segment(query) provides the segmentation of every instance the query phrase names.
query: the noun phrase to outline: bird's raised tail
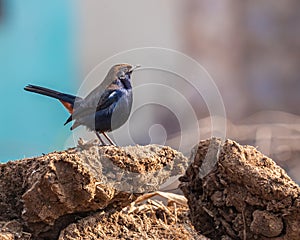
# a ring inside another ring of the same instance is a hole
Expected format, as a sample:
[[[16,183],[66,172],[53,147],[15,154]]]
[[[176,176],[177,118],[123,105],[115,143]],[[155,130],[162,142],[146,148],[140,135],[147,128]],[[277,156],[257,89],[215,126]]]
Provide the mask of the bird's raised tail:
[[[48,96],[59,100],[72,115],[74,106],[75,101],[81,100],[82,99],[73,95],[63,93],[46,88],[38,86],[30,85],[28,85],[23,89],[30,92],[38,93],[39,94]]]

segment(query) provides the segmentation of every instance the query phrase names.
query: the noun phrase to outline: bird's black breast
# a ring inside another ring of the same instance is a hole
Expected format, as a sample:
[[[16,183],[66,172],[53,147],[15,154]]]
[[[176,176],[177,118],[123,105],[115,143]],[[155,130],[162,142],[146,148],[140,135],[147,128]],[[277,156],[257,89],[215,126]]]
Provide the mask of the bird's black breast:
[[[128,90],[131,89],[132,89],[131,81],[130,78],[131,78],[129,73],[127,74],[126,74],[124,79],[120,79],[121,83],[123,84],[124,88]]]

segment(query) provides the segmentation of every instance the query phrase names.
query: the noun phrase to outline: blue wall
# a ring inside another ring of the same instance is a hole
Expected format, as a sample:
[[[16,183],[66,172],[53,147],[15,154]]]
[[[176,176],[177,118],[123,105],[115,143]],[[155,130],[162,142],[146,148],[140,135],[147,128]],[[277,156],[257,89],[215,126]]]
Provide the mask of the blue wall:
[[[70,132],[68,127],[64,127],[63,124],[68,115],[58,101],[45,97],[26,92],[22,89],[28,83],[40,85],[72,93],[77,89],[76,68],[74,43],[75,33],[73,26],[74,18],[73,5],[76,1],[68,0],[53,0],[49,1],[31,0],[26,1],[18,0],[5,0],[3,4],[3,15],[0,21],[0,134],[0,162],[31,156],[54,150],[62,149],[65,141]]]

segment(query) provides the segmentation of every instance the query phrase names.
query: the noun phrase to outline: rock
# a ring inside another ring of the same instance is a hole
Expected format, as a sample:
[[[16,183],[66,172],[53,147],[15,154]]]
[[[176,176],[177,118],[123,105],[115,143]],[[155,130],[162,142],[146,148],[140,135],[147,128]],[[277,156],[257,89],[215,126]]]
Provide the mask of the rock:
[[[249,146],[242,146],[228,139],[223,145],[220,140],[214,138],[210,140],[201,141],[194,151],[192,163],[187,170],[184,176],[180,178],[181,183],[180,187],[187,198],[190,210],[190,217],[195,229],[207,237],[214,239],[230,238],[233,239],[276,239],[299,240],[300,232],[300,188],[285,172],[285,171],[269,158],[260,153],[256,148]]]
[[[275,237],[280,235],[283,229],[283,222],[281,217],[280,216],[278,217],[271,213],[266,211],[255,210],[253,213],[253,220],[250,226],[250,229],[253,233],[271,238],[271,237]]]

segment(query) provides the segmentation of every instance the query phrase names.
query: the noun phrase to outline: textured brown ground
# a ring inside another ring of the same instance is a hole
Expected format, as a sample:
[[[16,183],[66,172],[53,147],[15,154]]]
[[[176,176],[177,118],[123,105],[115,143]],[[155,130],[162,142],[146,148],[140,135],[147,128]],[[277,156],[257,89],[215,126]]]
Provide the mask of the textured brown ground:
[[[111,146],[100,147],[94,144],[83,145],[82,142],[78,147],[61,152],[50,153],[44,156],[0,164],[0,239],[10,239],[14,237],[22,239],[57,239],[61,230],[73,223],[104,210],[108,212],[120,210],[134,200],[143,193],[157,190],[160,184],[173,175],[183,174],[188,161],[183,155],[168,147],[154,145],[129,147],[120,148]]]
[[[212,239],[253,239],[300,240],[300,189],[298,185],[292,181],[285,171],[278,166],[269,158],[262,154],[253,147],[249,146],[242,146],[228,139],[223,145],[220,141],[214,139],[200,142],[193,155],[194,161],[187,170],[185,176],[180,179],[182,181],[181,188],[188,199],[191,220],[195,228],[204,235]]]
[[[188,218],[188,208],[175,205],[167,206],[157,201],[150,200],[145,204],[138,205],[135,211],[131,212],[123,211],[114,211],[100,212],[83,219],[76,223],[70,225],[60,233],[59,240],[69,240],[84,239],[84,237],[89,236],[89,239],[154,239],[158,240],[163,239],[178,239],[189,240],[194,239],[205,240],[205,237],[198,236],[192,225]]]
[[[51,153],[44,156],[0,164],[0,240],[17,239],[58,239],[62,240],[85,239],[206,239],[200,233],[213,240],[228,239],[298,240],[300,235],[300,188],[287,176],[285,172],[270,159],[250,146],[242,146],[230,140],[222,144],[218,139],[203,141],[195,148],[191,157],[193,161],[181,179],[181,188],[188,200],[189,209],[177,203],[171,198],[163,203],[156,200],[152,200],[132,206],[132,202],[144,193],[156,191],[163,182],[173,175],[182,175],[189,162],[183,155],[168,147],[154,145],[127,147],[100,147],[94,143],[86,144],[81,143],[78,147],[64,151]]]

